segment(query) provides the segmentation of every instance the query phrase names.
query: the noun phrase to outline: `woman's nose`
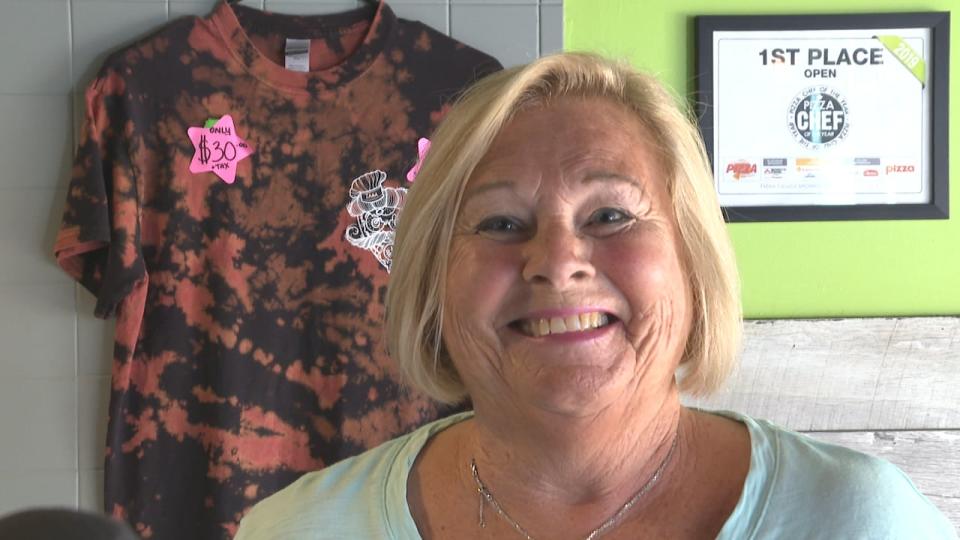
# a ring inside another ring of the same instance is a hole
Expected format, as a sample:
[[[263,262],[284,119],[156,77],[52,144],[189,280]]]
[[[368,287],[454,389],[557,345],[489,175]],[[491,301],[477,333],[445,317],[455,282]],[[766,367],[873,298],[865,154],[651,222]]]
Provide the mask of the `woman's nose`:
[[[524,250],[524,267],[521,275],[529,283],[549,284],[558,289],[564,289],[573,283],[595,276],[595,270],[590,259],[591,244],[588,239],[580,236],[570,226],[554,224],[555,225],[538,227],[534,236],[526,242]]]

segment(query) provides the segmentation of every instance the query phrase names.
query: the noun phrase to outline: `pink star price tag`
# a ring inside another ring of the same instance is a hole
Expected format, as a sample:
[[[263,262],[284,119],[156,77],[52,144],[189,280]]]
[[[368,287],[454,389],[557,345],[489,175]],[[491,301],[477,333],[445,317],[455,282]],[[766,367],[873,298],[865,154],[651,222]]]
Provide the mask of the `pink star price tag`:
[[[231,184],[235,181],[238,162],[252,154],[254,150],[249,144],[237,135],[232,117],[228,115],[224,115],[210,127],[188,127],[188,135],[195,148],[195,154],[191,162],[189,169],[191,173],[213,172],[225,182]]]

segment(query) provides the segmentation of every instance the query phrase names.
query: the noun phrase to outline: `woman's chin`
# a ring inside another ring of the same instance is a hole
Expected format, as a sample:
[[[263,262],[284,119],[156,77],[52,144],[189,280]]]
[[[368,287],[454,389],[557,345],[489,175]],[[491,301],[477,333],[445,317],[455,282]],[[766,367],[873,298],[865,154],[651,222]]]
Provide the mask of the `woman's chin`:
[[[540,410],[569,417],[577,417],[592,416],[605,409],[622,397],[622,391],[628,383],[627,377],[608,367],[588,366],[559,366],[550,369],[548,373],[540,373],[535,384],[527,393],[527,401]]]

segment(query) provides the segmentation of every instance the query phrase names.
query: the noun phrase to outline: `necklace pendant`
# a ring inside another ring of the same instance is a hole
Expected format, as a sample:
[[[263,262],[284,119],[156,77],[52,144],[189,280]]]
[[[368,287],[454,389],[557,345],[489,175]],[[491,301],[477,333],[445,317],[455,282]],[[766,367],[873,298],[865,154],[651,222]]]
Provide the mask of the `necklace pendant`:
[[[484,511],[484,499],[482,491],[479,496],[479,525],[481,528],[485,528]]]

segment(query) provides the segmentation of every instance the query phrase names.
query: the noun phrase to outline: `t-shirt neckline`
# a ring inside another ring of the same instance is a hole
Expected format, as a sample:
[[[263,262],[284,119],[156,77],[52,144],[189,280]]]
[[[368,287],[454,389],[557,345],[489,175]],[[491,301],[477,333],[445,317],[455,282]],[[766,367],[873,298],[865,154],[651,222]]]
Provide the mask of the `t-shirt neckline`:
[[[717,540],[724,540],[728,538],[753,538],[757,526],[766,508],[771,480],[762,472],[771,466],[776,467],[777,453],[773,443],[760,425],[747,415],[725,410],[703,410],[709,413],[729,418],[742,423],[747,427],[751,442],[751,452],[750,465],[739,500],[717,536]],[[395,455],[384,483],[384,519],[391,538],[401,540],[422,540],[407,502],[406,490],[413,463],[430,438],[455,424],[472,418],[474,411],[467,411],[432,422],[412,433]]]
[[[345,86],[368,70],[382,55],[392,42],[396,31],[397,19],[391,8],[383,1],[344,12],[315,15],[300,15],[269,12],[221,0],[208,17],[223,39],[232,56],[254,76],[272,85],[288,89],[303,90],[313,93]],[[258,27],[268,28],[279,33],[297,34],[289,37],[307,38],[318,38],[329,32],[339,32],[354,25],[368,23],[368,28],[359,46],[340,63],[324,69],[306,72],[293,71],[269,58],[257,46],[241,23],[239,12],[245,20],[253,21]],[[303,28],[309,28],[312,35],[303,36]]]

